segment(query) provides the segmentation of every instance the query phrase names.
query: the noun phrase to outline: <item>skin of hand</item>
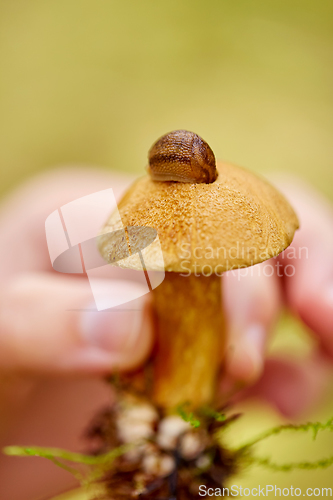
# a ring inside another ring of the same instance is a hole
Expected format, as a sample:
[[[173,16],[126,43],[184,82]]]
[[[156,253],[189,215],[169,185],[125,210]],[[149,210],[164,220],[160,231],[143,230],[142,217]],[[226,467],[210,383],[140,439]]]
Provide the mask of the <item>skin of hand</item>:
[[[92,295],[87,278],[74,275],[62,275],[52,270],[45,237],[45,221],[49,214],[63,205],[78,198],[111,187],[118,200],[132,181],[132,177],[89,168],[61,168],[40,176],[20,188],[3,202],[0,214],[0,232],[2,240],[0,254],[0,447],[11,444],[53,446],[82,451],[82,435],[89,419],[102,407],[110,403],[110,390],[100,378],[116,369],[125,371],[140,366],[149,355],[153,341],[153,330],[149,294],[135,300],[131,311],[99,313],[91,311]],[[241,386],[248,387],[239,393],[243,397],[256,395],[266,399],[284,414],[291,417],[303,412],[315,402],[327,381],[333,354],[333,224],[332,207],[316,193],[297,179],[273,179],[292,203],[300,219],[301,226],[292,245],[294,250],[305,246],[308,250],[307,259],[295,258],[291,248],[274,260],[280,275],[263,272],[272,261],[255,266],[247,273],[243,270],[226,273],[223,286],[227,320],[227,347],[222,392],[229,395]],[[44,460],[32,458],[21,459],[1,456],[0,461],[0,497],[14,500],[44,498],[75,484],[68,474]],[[264,353],[279,312],[285,303],[314,333],[319,344],[306,363],[284,358],[267,358]],[[129,272],[125,281],[121,272],[110,284],[125,296],[134,285],[135,273]],[[286,277],[285,269],[292,264],[295,273]]]

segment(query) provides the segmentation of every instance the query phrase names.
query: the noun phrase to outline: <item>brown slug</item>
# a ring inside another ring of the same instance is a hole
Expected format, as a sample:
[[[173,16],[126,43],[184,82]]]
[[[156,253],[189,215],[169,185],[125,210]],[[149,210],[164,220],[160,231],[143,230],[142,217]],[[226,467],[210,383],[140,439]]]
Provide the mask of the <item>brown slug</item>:
[[[151,148],[148,155],[149,161],[148,171],[152,179],[156,181],[172,181],[192,183],[211,183],[216,180],[218,173],[216,166],[215,157],[213,152],[207,143],[199,136],[192,132],[184,130],[175,130],[163,136],[156,141]]]

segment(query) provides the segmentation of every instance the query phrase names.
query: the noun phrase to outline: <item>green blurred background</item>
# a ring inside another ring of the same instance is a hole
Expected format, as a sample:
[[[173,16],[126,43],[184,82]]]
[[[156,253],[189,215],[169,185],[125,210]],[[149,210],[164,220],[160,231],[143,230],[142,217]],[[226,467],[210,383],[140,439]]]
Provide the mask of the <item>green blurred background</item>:
[[[333,199],[333,119],[332,106],[333,72],[332,57],[333,35],[333,1],[306,0],[170,0],[166,1],[140,0],[14,0],[0,2],[0,158],[1,172],[0,195],[36,173],[61,164],[90,164],[137,174],[142,173],[149,147],[162,134],[176,128],[190,129],[202,135],[209,143],[217,156],[262,172],[283,170],[299,174],[329,197]],[[235,479],[233,483],[246,485],[275,484],[281,487],[314,487],[333,486],[333,470],[305,473],[275,474],[258,468]],[[262,446],[265,455],[275,453],[284,461],[332,455],[333,443],[332,435],[320,440],[314,449],[309,437],[298,438],[292,445],[288,436]],[[246,406],[246,415],[232,435],[236,441],[276,423],[280,419],[269,407]],[[280,347],[305,343],[303,327],[282,323],[280,327]],[[333,413],[333,401],[327,401],[309,417],[324,419]]]
[[[0,1],[0,136],[1,192],[5,191],[32,174],[54,165],[66,163],[89,163],[139,174],[146,163],[147,150],[157,137],[175,128],[187,128],[200,134],[208,141],[218,157],[230,160],[257,171],[287,170],[302,174],[329,196],[333,195],[332,179],[333,133],[332,95],[333,81],[332,49],[333,33],[333,1],[309,0],[172,0],[164,1],[142,0],[23,0],[5,1]]]

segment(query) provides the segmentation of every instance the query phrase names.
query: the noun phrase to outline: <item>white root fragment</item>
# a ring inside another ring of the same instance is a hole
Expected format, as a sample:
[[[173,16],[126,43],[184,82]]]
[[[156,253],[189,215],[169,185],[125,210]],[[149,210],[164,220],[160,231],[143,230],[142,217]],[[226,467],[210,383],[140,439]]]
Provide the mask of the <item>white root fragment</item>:
[[[159,425],[157,436],[157,443],[162,449],[169,450],[174,450],[177,446],[178,441],[180,436],[187,431],[191,429],[190,423],[184,421],[181,417],[176,415],[172,415],[164,418]]]
[[[180,453],[183,458],[187,460],[192,460],[198,457],[202,453],[205,448],[205,441],[202,434],[192,432],[188,432],[183,435],[180,440]]]
[[[125,417],[134,421],[140,421],[150,423],[156,422],[158,418],[158,414],[155,408],[147,403],[142,403],[140,404],[130,405],[123,408],[121,413]]]
[[[149,423],[143,422],[136,422],[129,419],[124,418],[120,418],[117,423],[118,433],[121,440],[125,443],[133,443],[142,440],[148,439],[153,436],[154,432],[153,427]]]
[[[211,465],[212,461],[210,456],[208,454],[204,454],[200,456],[199,456],[197,460],[196,461],[196,466],[200,469],[208,469]]]
[[[162,477],[167,476],[172,473],[175,468],[175,462],[174,458],[167,454],[149,453],[143,458],[142,465],[144,472],[148,474]]]
[[[158,418],[158,414],[153,406],[145,403],[140,404],[135,404],[125,405],[120,410],[116,423],[119,437],[123,443],[133,443],[147,440],[153,437],[155,430],[154,431],[155,424]],[[139,446],[138,449],[128,452],[128,458],[134,460],[142,454],[142,451]]]

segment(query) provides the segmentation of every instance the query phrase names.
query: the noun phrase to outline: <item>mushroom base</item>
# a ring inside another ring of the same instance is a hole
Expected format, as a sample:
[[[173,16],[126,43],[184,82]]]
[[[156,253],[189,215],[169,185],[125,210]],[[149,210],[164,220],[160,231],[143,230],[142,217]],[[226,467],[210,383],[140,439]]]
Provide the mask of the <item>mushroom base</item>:
[[[216,394],[217,377],[223,353],[224,339],[224,323],[222,305],[221,278],[215,275],[208,276],[191,274],[187,276],[167,271],[162,284],[152,291],[153,305],[156,319],[157,341],[156,351],[153,358],[154,369],[153,392],[153,399],[156,404],[167,409],[173,409],[186,402],[195,408],[212,403]]]
[[[200,425],[195,427],[178,415],[167,415],[146,399],[131,393],[119,393],[116,405],[100,414],[93,423],[87,436],[95,441],[94,454],[105,453],[120,446],[129,446],[128,451],[115,459],[105,471],[103,478],[99,479],[103,492],[95,500],[126,500],[133,498],[168,500],[199,500],[202,496],[199,489],[201,485],[214,489],[223,487],[227,478],[237,470],[239,461],[237,452],[228,451],[221,444],[221,430],[237,416],[224,420],[216,418],[217,412],[200,416]],[[95,449],[98,442],[100,443],[99,449]]]

